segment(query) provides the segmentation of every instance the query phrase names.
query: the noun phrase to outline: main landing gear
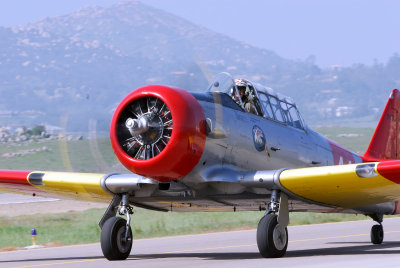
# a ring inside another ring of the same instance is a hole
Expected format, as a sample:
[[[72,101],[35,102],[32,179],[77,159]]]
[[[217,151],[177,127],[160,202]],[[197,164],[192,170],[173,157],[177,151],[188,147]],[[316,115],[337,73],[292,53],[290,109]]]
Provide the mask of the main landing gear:
[[[289,223],[289,219],[288,200],[286,195],[274,189],[271,194],[271,199],[266,213],[260,221],[258,225],[257,232],[257,244],[261,255],[266,258],[275,258],[282,257],[286,252],[288,244],[288,234],[287,227]],[[278,212],[278,215],[274,214]],[[281,200],[278,202],[279,198]]]
[[[128,194],[121,195],[123,196],[116,195],[107,210],[105,214],[100,222],[101,232],[101,245],[102,251],[105,257],[109,260],[125,260],[129,255],[131,251],[132,245],[132,231],[130,225],[131,214],[133,214],[132,208],[129,204],[128,199]],[[127,221],[123,218],[115,216],[115,212],[120,202],[121,204],[119,211],[119,215],[126,215]]]
[[[384,234],[382,223],[383,219],[383,215],[381,214],[375,214],[370,217],[375,221],[379,223],[380,224],[373,225],[370,233],[371,243],[376,244],[380,244],[383,242]]]

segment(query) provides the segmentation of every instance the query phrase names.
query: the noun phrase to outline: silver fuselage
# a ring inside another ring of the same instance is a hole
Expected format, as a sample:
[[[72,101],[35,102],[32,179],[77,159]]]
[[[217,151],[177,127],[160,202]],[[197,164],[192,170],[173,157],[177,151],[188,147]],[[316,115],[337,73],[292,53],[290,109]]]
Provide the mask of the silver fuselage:
[[[184,177],[172,183],[168,191],[155,189],[148,191],[151,195],[136,196],[132,200],[136,205],[154,209],[178,211],[227,211],[250,210],[265,210],[272,189],[246,187],[237,183],[235,176],[242,171],[261,171],[330,165],[339,164],[337,159],[349,159],[350,154],[352,163],[363,162],[359,156],[340,147],[333,148],[330,141],[305,125],[301,128],[294,127],[263,117],[246,112],[227,95],[223,93],[193,93],[203,110],[207,123],[207,137],[202,157],[194,169]],[[378,212],[388,214],[392,213],[394,209],[394,203],[386,203],[361,208],[343,209],[313,202],[294,195],[290,195],[289,210],[295,211],[336,212],[363,213],[368,214]],[[262,150],[255,145],[254,129],[263,134],[265,140]]]

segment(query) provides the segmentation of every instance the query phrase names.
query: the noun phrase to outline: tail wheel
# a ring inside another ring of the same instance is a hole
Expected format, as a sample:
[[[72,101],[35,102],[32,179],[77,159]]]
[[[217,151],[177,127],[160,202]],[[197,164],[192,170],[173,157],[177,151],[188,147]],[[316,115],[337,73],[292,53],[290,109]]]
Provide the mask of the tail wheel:
[[[101,231],[101,246],[104,256],[109,260],[125,260],[129,255],[131,251],[132,245],[132,232],[130,227],[128,233],[127,239],[125,239],[126,225],[126,220],[120,217],[112,217],[105,222]]]
[[[146,96],[135,100],[123,110],[119,119],[117,127],[118,141],[125,153],[134,159],[139,160],[145,160],[153,158],[163,151],[171,138],[173,129],[173,120],[170,110],[162,100],[156,97]],[[135,125],[135,131],[133,128]]]
[[[383,241],[384,235],[383,228],[381,224],[377,224],[372,226],[370,234],[372,244],[381,244]]]
[[[260,221],[258,225],[257,232],[257,244],[261,255],[266,258],[275,258],[282,257],[286,252],[288,244],[288,236],[287,227],[284,228],[278,224],[277,219],[277,215],[273,214],[266,214]]]

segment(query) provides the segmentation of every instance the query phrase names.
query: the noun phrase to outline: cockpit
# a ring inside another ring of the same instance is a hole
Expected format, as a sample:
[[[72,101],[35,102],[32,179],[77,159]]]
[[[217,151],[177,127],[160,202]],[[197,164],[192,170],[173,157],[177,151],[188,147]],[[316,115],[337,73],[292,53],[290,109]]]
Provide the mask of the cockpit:
[[[208,91],[224,93],[230,96],[235,103],[244,111],[259,116],[300,129],[304,129],[304,124],[300,114],[295,104],[292,99],[275,92],[270,88],[264,86],[257,83],[253,83],[245,79],[238,79],[234,80],[228,73],[220,73],[211,84]]]

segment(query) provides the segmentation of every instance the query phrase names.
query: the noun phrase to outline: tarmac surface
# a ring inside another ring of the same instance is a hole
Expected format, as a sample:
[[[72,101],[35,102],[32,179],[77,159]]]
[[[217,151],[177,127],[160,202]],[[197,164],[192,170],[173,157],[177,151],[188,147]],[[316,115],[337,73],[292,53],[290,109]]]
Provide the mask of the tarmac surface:
[[[259,255],[256,243],[256,230],[249,230],[158,238],[134,240],[132,252],[128,259],[124,261],[108,262],[102,255],[100,244],[91,244],[4,252],[0,252],[0,267],[133,267],[230,267],[356,267],[400,267],[400,218],[388,218],[383,221],[385,236],[384,242],[380,245],[374,245],[370,243],[370,229],[374,221],[362,221],[296,226],[289,226],[289,246],[285,257],[278,259],[264,259]]]

